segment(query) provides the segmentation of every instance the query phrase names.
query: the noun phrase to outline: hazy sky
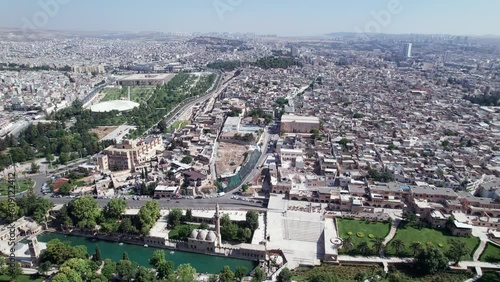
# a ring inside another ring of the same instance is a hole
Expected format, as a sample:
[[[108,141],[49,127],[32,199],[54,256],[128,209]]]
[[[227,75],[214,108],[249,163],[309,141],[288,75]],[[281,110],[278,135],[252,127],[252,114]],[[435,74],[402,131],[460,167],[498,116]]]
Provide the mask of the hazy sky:
[[[0,0],[0,27],[21,27],[93,31],[99,30],[186,32],[250,32],[285,35],[316,35],[334,32],[375,31],[385,33],[430,33],[468,35],[500,34],[499,0],[317,0],[142,0],[138,1],[126,0]],[[44,10],[44,3],[48,3],[50,8]]]

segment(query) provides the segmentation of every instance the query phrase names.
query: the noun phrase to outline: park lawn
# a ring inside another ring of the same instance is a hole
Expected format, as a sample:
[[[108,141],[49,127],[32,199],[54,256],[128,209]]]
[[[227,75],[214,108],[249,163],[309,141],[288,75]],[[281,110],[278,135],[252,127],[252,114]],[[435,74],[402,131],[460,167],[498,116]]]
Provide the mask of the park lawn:
[[[190,235],[191,231],[195,229],[199,229],[200,227],[200,225],[192,224],[179,224],[170,231],[168,235],[170,239],[183,240]],[[185,226],[187,226],[189,227],[189,231],[188,232],[184,232],[184,234],[179,234],[179,230],[182,233],[181,229],[186,228]]]
[[[16,194],[27,190],[33,188],[34,182],[32,179],[20,179],[19,181],[18,179],[20,190],[16,188]],[[3,180],[1,184],[0,182],[0,196],[8,196],[8,186],[9,186],[8,182],[4,181]]]
[[[446,253],[449,249],[449,245],[448,240],[452,239],[456,239],[469,248],[471,253],[463,259],[470,259],[473,253],[480,241],[477,237],[457,237],[447,233],[447,231],[427,228],[419,229],[413,226],[409,226],[406,222],[402,222],[399,226],[394,238],[388,245],[385,252],[388,255],[396,255],[395,250],[391,246],[392,241],[398,239],[402,240],[405,246],[405,250],[400,254],[403,256],[413,256],[413,253],[409,247],[415,241],[421,242],[424,248],[428,242],[432,242],[433,246],[439,247],[439,243],[443,245],[442,250]]]
[[[185,126],[189,124],[189,122],[187,121],[174,121],[176,122],[172,123],[171,128],[177,130],[177,129],[181,129],[185,127]]]
[[[155,87],[141,86],[143,87],[130,87],[131,100],[139,103],[145,101],[147,101],[154,91]],[[114,100],[127,99],[128,95],[128,90],[126,86],[121,89],[117,88],[105,88],[100,91],[106,95],[101,99],[101,102]]]
[[[37,275],[39,274],[28,275],[22,274],[24,275],[17,276],[15,281],[18,282],[26,282],[30,281],[41,282],[45,280],[46,278],[45,276]],[[1,275],[0,278],[0,282],[7,282],[12,281],[9,275]]]
[[[300,267],[293,271],[293,281],[297,281],[302,282],[311,281],[310,276],[314,274],[322,273],[326,273],[330,276],[338,278],[341,282],[356,282],[355,278],[358,273],[363,272],[369,274],[374,274],[384,270],[380,265],[347,265],[337,266],[339,265],[333,265],[323,264],[323,265],[312,267]]]
[[[500,262],[500,247],[491,243],[487,243],[486,247],[482,254],[481,255],[479,260],[485,262]]]
[[[390,223],[374,222],[369,222],[360,220],[348,219],[337,219],[337,224],[339,237],[344,238],[349,237],[348,232],[352,232],[351,236],[353,240],[354,246],[353,250],[350,251],[355,253],[356,247],[359,243],[366,241],[368,242],[370,247],[372,247],[372,243],[378,238],[385,238],[389,232],[390,228]],[[362,232],[364,236],[363,238],[357,237],[357,232]],[[375,235],[375,238],[369,238],[369,234]],[[341,253],[345,253],[341,248],[340,250]]]
[[[293,272],[293,280],[301,282],[311,281],[310,276],[316,273],[325,273],[332,277],[338,278],[338,281],[347,282],[352,282],[359,281],[355,279],[357,274],[362,272],[372,277],[378,273],[383,272],[383,268],[379,265],[329,265],[325,264],[320,266],[316,266],[311,268],[304,267],[300,267]],[[447,282],[464,281],[475,275],[471,271],[455,271],[449,270],[436,274],[422,275],[414,270],[411,265],[395,265],[392,271],[396,271],[404,281],[429,282],[436,281]],[[388,279],[381,279],[380,282],[388,282]]]

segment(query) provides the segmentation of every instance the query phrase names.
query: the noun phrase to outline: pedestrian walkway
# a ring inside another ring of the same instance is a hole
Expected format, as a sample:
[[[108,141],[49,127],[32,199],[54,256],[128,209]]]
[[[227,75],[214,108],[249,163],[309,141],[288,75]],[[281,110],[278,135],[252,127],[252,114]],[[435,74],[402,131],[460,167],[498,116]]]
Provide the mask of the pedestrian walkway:
[[[384,246],[388,247],[387,246],[387,245],[395,236],[397,231],[397,227],[398,227],[401,221],[401,219],[397,218],[392,221],[390,230],[388,234],[385,238],[383,242]],[[385,248],[382,248],[379,253],[380,257],[384,257],[384,254]]]
[[[488,241],[482,238],[481,238],[479,246],[476,250],[473,255],[473,261],[478,261],[480,256],[484,250],[488,242]]]

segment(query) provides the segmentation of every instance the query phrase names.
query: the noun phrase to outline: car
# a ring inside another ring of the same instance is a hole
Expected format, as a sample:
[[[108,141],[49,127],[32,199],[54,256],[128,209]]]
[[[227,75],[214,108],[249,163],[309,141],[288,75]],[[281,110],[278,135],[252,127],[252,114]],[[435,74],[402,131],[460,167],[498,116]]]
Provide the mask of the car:
[[[177,203],[179,203],[178,199],[176,202]]]

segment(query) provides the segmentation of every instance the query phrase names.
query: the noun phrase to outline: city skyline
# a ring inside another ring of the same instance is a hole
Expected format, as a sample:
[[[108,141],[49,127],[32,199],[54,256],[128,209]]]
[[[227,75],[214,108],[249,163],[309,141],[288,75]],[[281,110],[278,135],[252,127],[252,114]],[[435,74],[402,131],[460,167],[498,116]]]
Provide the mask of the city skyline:
[[[495,13],[500,7],[500,2],[489,0],[478,3],[462,0],[445,3],[427,0],[417,2],[401,0],[365,1],[353,3],[345,1],[316,1],[312,3],[301,1],[286,2],[282,1],[265,2],[260,0],[254,1],[241,0],[171,1],[166,3],[159,1],[148,1],[148,3],[107,1],[107,2],[64,0],[15,1],[1,0],[0,9],[9,13],[0,18],[0,27],[60,30],[87,31],[123,31],[138,32],[143,31],[200,33],[217,32],[271,34],[286,36],[312,36],[338,32],[350,32],[400,34],[439,34],[462,35],[499,35],[495,28],[500,22]]]

